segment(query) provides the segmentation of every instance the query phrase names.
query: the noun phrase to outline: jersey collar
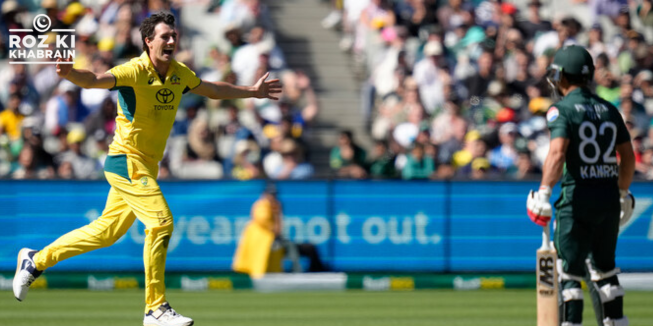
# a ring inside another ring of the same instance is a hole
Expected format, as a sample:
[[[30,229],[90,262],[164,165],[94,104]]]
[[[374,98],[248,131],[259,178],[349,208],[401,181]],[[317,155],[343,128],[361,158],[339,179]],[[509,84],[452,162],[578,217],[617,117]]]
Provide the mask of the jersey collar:
[[[145,50],[141,55],[140,57],[141,61],[145,63],[146,68],[155,78],[160,79],[159,75],[152,63],[150,58],[147,52]],[[166,80],[176,71],[176,60],[172,59],[171,63],[168,70],[164,80],[160,80],[161,84],[165,84]]]
[[[568,93],[567,96],[573,95],[576,94],[587,93],[590,91],[585,87],[577,87],[577,88]]]

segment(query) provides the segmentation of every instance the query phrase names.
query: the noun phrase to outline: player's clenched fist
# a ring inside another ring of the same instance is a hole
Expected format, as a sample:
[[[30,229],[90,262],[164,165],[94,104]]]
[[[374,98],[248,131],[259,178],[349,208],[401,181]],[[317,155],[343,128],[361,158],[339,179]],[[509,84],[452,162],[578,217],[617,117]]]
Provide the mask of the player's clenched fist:
[[[532,221],[538,225],[542,226],[546,226],[551,219],[552,213],[552,207],[550,203],[551,188],[547,186],[541,186],[539,190],[535,192],[536,191],[531,190],[528,196],[527,203],[527,213],[529,217]]]

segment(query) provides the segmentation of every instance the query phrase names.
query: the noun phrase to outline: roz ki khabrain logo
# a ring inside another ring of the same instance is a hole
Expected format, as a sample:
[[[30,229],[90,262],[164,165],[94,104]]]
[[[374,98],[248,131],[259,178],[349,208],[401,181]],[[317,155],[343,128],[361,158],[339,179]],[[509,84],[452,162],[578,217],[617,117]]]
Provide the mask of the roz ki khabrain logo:
[[[171,90],[167,88],[164,88],[159,90],[156,94],[156,99],[161,103],[166,104],[171,103],[174,99],[174,94]]]
[[[70,57],[75,58],[75,40],[74,29],[50,29],[52,24],[50,18],[44,14],[38,14],[33,21],[33,29],[9,29],[9,54],[10,64],[56,64],[56,59],[66,59]],[[65,62],[65,64],[72,64],[75,62]],[[27,59],[33,59],[33,61],[24,61]]]

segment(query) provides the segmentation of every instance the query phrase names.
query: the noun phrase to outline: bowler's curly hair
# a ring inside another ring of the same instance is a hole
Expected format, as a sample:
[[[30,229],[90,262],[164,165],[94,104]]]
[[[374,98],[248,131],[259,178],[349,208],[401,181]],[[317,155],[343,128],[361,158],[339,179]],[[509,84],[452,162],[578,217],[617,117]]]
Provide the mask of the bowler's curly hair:
[[[141,33],[143,50],[149,54],[149,50],[145,41],[146,38],[151,39],[155,36],[155,26],[162,22],[165,23],[173,28],[175,27],[175,18],[170,12],[164,11],[159,11],[144,20],[141,25],[139,29]]]

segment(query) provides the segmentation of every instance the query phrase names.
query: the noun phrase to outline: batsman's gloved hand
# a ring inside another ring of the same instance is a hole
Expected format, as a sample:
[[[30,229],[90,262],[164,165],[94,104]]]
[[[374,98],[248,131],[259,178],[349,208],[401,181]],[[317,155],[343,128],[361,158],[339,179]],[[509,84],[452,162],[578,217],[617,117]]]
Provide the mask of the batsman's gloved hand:
[[[633,211],[635,206],[635,198],[629,190],[620,190],[620,200],[621,206],[620,221],[619,225],[621,226],[625,224],[629,221],[632,216]]]
[[[551,188],[547,186],[541,186],[539,190],[535,192],[536,191],[531,190],[528,196],[527,203],[527,213],[530,219],[536,224],[542,226],[546,226],[551,219],[552,215],[552,207],[550,203]]]

